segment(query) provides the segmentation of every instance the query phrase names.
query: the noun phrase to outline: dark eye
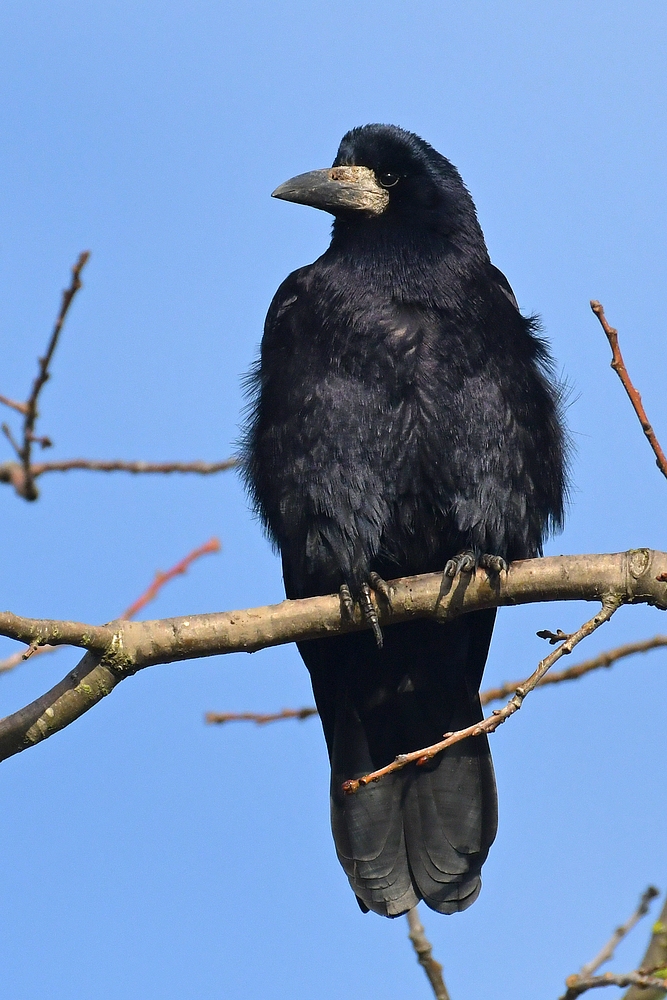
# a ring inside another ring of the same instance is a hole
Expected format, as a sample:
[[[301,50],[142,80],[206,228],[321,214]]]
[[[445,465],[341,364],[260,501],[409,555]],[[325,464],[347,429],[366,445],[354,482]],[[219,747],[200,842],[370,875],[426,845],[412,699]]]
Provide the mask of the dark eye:
[[[394,187],[400,179],[400,175],[390,172],[385,172],[378,175],[378,180],[382,187],[387,188]]]

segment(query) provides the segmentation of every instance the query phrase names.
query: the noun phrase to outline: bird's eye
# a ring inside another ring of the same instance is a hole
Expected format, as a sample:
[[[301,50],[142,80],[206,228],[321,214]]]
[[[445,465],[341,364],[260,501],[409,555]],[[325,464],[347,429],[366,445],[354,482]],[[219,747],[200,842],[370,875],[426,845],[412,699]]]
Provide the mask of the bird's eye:
[[[390,172],[384,172],[377,177],[381,186],[385,188],[390,188],[395,186],[400,179],[400,175]]]

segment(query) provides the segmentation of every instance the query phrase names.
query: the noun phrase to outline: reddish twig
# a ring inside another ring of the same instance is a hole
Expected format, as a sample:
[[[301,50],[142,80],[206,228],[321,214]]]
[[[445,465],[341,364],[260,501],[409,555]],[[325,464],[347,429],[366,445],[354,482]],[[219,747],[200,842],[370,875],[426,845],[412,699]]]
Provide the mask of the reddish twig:
[[[137,600],[118,617],[122,620],[131,620],[158,595],[160,591],[167,583],[178,575],[185,574],[193,562],[207,554],[217,553],[221,548],[218,538],[212,538],[208,542],[192,551],[168,571],[164,572],[157,571],[153,582]],[[25,649],[13,654],[0,662],[0,673],[8,672],[16,667],[33,655],[55,652],[58,646],[46,644],[42,645],[33,643]]]
[[[539,683],[542,678],[553,664],[564,655],[568,655],[577,644],[610,619],[623,602],[615,596],[609,596],[604,599],[600,612],[584,624],[556,649],[540,662],[531,676],[517,688],[514,695],[502,709],[495,709],[490,716],[480,722],[459,731],[445,734],[442,740],[431,746],[397,756],[394,761],[382,768],[356,779],[350,779],[344,782],[342,788],[348,794],[354,794],[359,788],[377,780],[412,763],[422,765],[449,747],[469,737],[492,733],[513,714],[520,709],[525,698]]]
[[[590,672],[602,668],[609,668],[618,660],[632,655],[667,646],[667,635],[657,635],[649,639],[621,645],[561,671],[550,671],[539,682],[536,689],[555,684],[578,679]],[[222,723],[234,721],[247,721],[259,724],[292,719],[305,719],[318,714],[314,705],[297,709],[287,709],[274,713],[222,713],[208,712],[205,717],[207,723]],[[506,698],[515,692],[521,681],[515,680],[481,692],[480,701],[482,706]]]
[[[126,620],[132,620],[147,605],[154,600],[165,584],[179,575],[185,574],[192,563],[206,554],[212,554],[220,551],[221,546],[218,538],[212,538],[208,542],[191,552],[179,562],[169,570],[165,572],[157,571],[154,581],[146,590],[119,618]]]
[[[628,395],[639,420],[645,435],[656,457],[656,464],[665,477],[667,477],[667,459],[659,443],[645,411],[640,394],[633,384],[628,373],[619,347],[617,330],[609,325],[606,319],[602,304],[593,299],[590,304],[606,335],[612,350],[612,357],[611,366],[619,377]]]
[[[318,714],[317,709],[313,706],[296,709],[286,709],[273,713],[254,713],[250,712],[236,713],[229,712],[225,713],[207,712],[204,719],[207,724],[221,724],[238,721],[250,721],[262,725],[287,719],[294,719],[303,720]]]
[[[419,917],[417,907],[413,907],[406,914],[410,930],[408,935],[413,945],[418,961],[422,966],[432,988],[436,1000],[450,1000],[450,996],[444,981],[442,965],[434,959],[432,952],[432,946],[426,937],[424,929]]]

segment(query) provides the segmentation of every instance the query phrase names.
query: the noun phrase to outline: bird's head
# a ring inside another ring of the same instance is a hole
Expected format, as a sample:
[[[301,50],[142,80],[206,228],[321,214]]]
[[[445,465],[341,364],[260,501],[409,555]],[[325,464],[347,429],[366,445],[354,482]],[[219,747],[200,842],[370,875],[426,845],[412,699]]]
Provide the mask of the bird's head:
[[[331,213],[344,227],[351,223],[356,230],[376,227],[437,233],[446,237],[458,230],[479,231],[474,204],[458,172],[451,162],[416,135],[395,126],[373,124],[354,128],[344,136],[332,167],[301,174],[287,181],[273,192],[273,197],[316,207]]]

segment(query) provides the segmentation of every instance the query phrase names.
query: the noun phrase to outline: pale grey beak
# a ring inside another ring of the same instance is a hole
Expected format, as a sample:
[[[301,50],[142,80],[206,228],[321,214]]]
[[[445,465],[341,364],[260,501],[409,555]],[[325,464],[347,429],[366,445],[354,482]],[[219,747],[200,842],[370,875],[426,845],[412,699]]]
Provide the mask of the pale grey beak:
[[[373,171],[367,167],[357,166],[340,166],[311,171],[292,178],[281,185],[272,193],[272,197],[318,208],[335,215],[344,210],[362,211],[372,215],[379,215],[387,208],[390,193],[379,184]]]

